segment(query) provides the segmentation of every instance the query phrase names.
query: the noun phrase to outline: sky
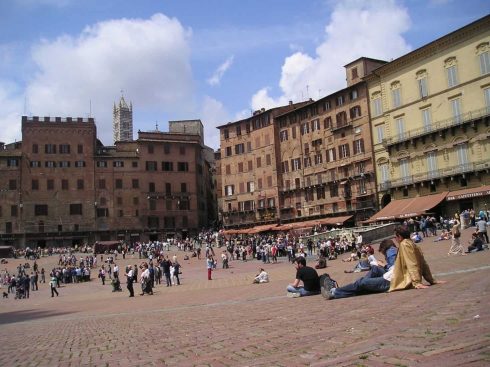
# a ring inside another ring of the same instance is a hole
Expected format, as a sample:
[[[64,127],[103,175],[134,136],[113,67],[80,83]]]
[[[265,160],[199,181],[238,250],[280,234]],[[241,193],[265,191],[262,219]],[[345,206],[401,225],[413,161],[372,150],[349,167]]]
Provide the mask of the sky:
[[[113,105],[123,96],[127,102],[132,102],[134,139],[139,131],[168,130],[168,120],[200,119],[204,123],[206,145],[219,148],[219,132],[215,127],[248,117],[255,110],[324,96],[346,87],[344,65],[362,56],[390,61],[490,13],[490,2],[486,0],[273,0],[82,0],[0,0],[0,141],[7,143],[21,140],[21,116],[95,117],[98,138],[106,145],[113,145],[112,120]]]

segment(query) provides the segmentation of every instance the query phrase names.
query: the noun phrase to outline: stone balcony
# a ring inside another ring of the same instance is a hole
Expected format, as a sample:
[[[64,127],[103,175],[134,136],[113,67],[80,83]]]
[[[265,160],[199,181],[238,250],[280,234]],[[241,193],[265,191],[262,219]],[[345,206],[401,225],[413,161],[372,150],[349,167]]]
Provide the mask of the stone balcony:
[[[470,163],[460,164],[427,172],[411,175],[406,177],[388,181],[379,185],[379,191],[385,191],[390,189],[432,180],[445,178],[472,172],[476,172],[490,169],[490,160],[482,160]]]
[[[383,139],[383,145],[386,147],[390,147],[397,144],[413,140],[435,133],[441,132],[446,129],[458,127],[463,127],[469,124],[474,123],[479,120],[490,116],[490,107],[486,107],[478,110],[472,111],[453,117],[443,120],[435,122],[430,125],[407,131],[402,134],[398,134],[388,138]]]

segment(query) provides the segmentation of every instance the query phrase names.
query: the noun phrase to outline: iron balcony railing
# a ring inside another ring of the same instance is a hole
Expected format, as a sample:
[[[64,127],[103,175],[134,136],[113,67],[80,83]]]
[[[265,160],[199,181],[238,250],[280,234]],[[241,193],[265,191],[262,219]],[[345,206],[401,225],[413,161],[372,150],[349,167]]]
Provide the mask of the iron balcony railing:
[[[465,123],[489,116],[490,114],[490,107],[486,107],[481,109],[469,112],[443,120],[435,122],[417,129],[410,130],[393,136],[388,138],[383,139],[383,145],[388,146],[402,142],[406,141],[449,128],[459,126]]]
[[[444,168],[416,174],[382,183],[378,186],[380,191],[384,191],[393,188],[412,184],[424,181],[428,181],[432,180],[464,173],[484,170],[490,168],[490,161],[486,160],[479,161],[470,163],[460,164]]]

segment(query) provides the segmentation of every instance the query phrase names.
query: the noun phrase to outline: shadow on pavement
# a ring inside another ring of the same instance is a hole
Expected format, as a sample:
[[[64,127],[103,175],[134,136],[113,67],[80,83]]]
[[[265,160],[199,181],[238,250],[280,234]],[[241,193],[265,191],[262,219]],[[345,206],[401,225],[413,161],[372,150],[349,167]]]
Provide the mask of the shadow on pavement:
[[[3,313],[0,314],[0,325],[34,320],[36,319],[57,316],[69,314],[74,312],[51,311],[29,310],[24,310],[20,311],[16,311]]]

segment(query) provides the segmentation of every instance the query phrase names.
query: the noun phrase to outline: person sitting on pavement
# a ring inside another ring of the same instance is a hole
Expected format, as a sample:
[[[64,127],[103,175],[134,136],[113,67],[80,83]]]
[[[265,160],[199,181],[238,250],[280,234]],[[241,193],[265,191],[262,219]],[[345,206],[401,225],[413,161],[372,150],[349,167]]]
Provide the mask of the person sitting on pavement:
[[[481,237],[479,236],[478,232],[476,232],[472,234],[472,240],[469,241],[470,245],[469,245],[467,250],[466,253],[476,252],[481,251],[483,251],[483,241]]]
[[[357,261],[359,259],[357,255],[357,251],[356,248],[354,248],[351,253],[349,257],[341,260],[344,262],[348,262]]]
[[[345,273],[355,273],[365,271],[369,271],[371,268],[367,253],[363,250],[361,252],[361,257],[356,265],[353,270],[344,270]]]
[[[253,282],[254,284],[267,283],[269,282],[269,274],[262,268],[260,268],[260,270],[259,274],[255,277]]]
[[[327,266],[327,261],[325,257],[324,256],[320,256],[318,259],[316,266],[315,264],[315,269],[319,269],[326,268]]]
[[[320,280],[317,271],[311,267],[306,266],[306,259],[303,256],[297,257],[293,260],[296,270],[296,274],[295,281],[287,286],[287,297],[302,297],[307,296],[316,295],[320,293]],[[303,286],[299,286],[302,281]]]
[[[445,281],[438,281],[433,278],[429,267],[419,246],[416,246],[410,238],[410,230],[405,226],[399,226],[395,228],[395,237],[399,244],[398,252],[395,263],[387,271],[379,266],[373,267],[369,273],[364,277],[359,279],[353,283],[342,287],[336,287],[337,283],[327,275],[321,280],[321,293],[324,298],[329,299],[350,297],[364,294],[375,293],[390,292],[412,288],[417,289],[424,289],[430,286],[423,284],[422,279],[425,279],[431,285],[445,283]],[[394,246],[393,241],[389,240],[384,240],[380,246],[380,252],[384,253],[388,264],[387,250]]]

